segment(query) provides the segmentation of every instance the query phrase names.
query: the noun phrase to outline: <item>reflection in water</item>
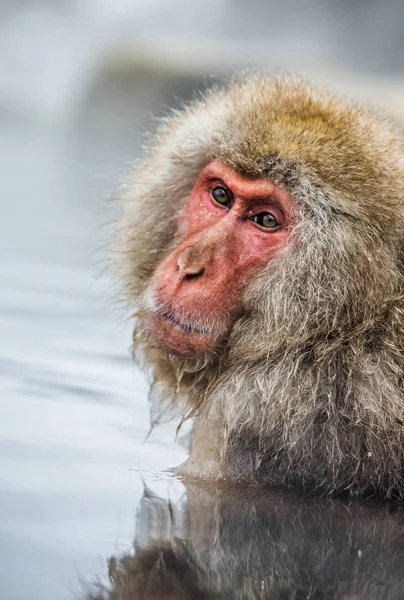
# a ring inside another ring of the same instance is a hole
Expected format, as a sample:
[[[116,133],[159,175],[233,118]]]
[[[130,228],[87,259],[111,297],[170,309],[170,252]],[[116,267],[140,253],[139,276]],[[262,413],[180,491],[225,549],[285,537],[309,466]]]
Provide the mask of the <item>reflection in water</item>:
[[[99,586],[88,592],[86,600],[220,599],[285,599],[396,600],[404,598],[404,513],[402,507],[354,502],[347,504],[337,500],[310,498],[286,491],[247,489],[220,489],[192,484],[187,486],[186,496],[174,504],[155,495],[146,488],[139,510],[134,552],[109,559],[110,586]]]

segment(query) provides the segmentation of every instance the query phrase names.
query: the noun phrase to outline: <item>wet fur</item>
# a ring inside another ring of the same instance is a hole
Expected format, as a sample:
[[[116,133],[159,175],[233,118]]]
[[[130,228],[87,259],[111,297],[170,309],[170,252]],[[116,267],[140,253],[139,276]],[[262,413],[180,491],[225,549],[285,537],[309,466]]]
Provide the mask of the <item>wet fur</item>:
[[[206,418],[219,418],[222,430],[222,464],[223,476],[320,489],[326,492],[347,490],[354,495],[375,491],[385,496],[404,496],[404,288],[403,284],[404,178],[403,137],[386,118],[354,104],[348,104],[297,79],[258,76],[232,82],[226,90],[218,89],[162,121],[142,160],[134,169],[122,193],[124,209],[114,249],[129,305],[135,308],[134,353],[148,369],[152,382],[152,401],[157,417],[174,407],[186,415],[203,413]],[[201,169],[217,158],[244,174],[269,176],[294,196],[297,215],[292,242],[244,289],[241,313],[214,354],[191,359],[173,357],[150,347],[144,317],[150,279],[159,262],[176,243],[175,216],[182,209]]]

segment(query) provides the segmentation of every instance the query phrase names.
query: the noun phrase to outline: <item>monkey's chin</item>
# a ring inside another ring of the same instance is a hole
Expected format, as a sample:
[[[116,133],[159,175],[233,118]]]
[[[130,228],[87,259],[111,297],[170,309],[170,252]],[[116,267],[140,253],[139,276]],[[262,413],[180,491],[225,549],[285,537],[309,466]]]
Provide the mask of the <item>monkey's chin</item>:
[[[194,357],[201,354],[213,351],[221,337],[192,330],[188,327],[181,326],[180,324],[169,319],[163,315],[153,313],[148,315],[148,323],[151,346],[162,349],[170,353],[187,358]]]

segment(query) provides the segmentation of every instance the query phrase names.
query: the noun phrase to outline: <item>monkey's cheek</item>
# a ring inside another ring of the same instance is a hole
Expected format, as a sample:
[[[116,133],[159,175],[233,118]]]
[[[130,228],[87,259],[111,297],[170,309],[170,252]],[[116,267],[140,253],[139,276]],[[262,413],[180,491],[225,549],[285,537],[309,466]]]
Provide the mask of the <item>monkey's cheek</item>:
[[[185,331],[179,326],[158,315],[153,314],[148,316],[149,341],[151,346],[182,357],[193,357],[208,352],[212,351],[220,340],[216,337],[204,334]]]

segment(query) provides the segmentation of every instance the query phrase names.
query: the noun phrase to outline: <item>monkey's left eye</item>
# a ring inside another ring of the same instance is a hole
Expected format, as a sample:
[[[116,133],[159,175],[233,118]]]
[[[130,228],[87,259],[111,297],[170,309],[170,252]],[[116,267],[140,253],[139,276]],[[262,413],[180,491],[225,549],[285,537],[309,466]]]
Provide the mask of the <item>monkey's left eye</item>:
[[[268,229],[273,229],[278,228],[279,224],[277,220],[273,214],[269,213],[259,213],[261,214],[254,215],[252,218],[253,221],[262,227]]]
[[[211,195],[214,200],[214,201],[223,206],[231,208],[231,196],[229,192],[226,188],[219,186],[218,186],[211,190]]]

